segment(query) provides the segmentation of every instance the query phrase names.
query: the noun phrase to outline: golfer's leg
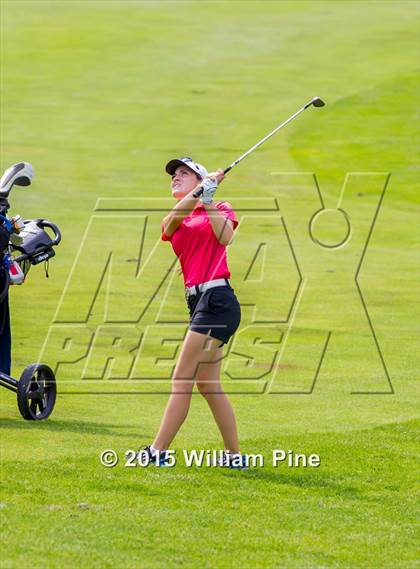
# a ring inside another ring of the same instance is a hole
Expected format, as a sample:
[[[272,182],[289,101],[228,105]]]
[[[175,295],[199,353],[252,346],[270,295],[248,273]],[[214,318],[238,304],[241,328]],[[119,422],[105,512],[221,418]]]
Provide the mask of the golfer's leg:
[[[160,450],[167,450],[187,416],[190,404],[192,392],[197,372],[200,362],[205,362],[214,358],[214,353],[217,349],[218,342],[201,334],[192,331],[188,331],[174,373],[172,380],[172,389],[157,436],[152,444],[153,447]]]
[[[240,453],[239,446],[236,420],[232,406],[228,398],[224,392],[220,382],[220,374],[222,354],[223,348],[218,348],[213,361],[200,365],[197,376],[197,388],[206,400],[211,410],[222,436],[226,450],[228,450],[232,453]]]

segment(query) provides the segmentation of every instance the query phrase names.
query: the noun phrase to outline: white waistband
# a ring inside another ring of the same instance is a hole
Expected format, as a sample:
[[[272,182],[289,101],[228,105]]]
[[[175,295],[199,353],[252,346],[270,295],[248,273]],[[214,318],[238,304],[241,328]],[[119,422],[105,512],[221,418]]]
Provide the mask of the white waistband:
[[[210,288],[217,286],[226,286],[230,285],[229,280],[224,278],[223,278],[213,280],[201,283],[192,287],[185,288],[185,293],[187,297],[193,294],[197,294],[197,292],[203,292]]]

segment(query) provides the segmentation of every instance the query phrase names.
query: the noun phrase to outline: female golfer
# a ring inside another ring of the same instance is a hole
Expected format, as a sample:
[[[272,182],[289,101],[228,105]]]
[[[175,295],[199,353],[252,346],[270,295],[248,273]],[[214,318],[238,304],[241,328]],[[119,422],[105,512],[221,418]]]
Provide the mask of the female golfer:
[[[228,280],[230,276],[226,258],[226,247],[232,240],[234,230],[238,224],[236,214],[227,202],[212,202],[218,184],[225,178],[222,170],[209,174],[203,166],[186,157],[172,160],[166,166],[166,171],[172,178],[171,187],[173,196],[178,202],[162,222],[162,240],[171,242],[174,251],[180,261],[184,279],[186,299],[190,315],[190,323],[172,379],[172,389],[159,430],[152,444],[144,449],[148,454],[150,461],[161,466],[165,465],[165,453],[188,414],[194,383],[207,402],[222,436],[226,451],[224,465],[241,468],[245,467],[246,456],[240,454],[235,416],[231,404],[223,390],[220,381],[220,371],[223,352],[222,347],[236,331],[241,319],[240,305]],[[192,195],[200,186],[204,191],[198,199]]]

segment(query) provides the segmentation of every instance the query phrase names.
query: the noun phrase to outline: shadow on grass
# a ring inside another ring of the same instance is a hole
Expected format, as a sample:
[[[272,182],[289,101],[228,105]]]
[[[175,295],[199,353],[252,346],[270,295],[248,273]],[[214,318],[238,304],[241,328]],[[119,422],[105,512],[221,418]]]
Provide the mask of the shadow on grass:
[[[78,433],[83,433],[91,435],[110,435],[118,437],[135,437],[140,440],[148,440],[152,438],[152,433],[146,433],[135,432],[137,425],[111,424],[83,421],[66,421],[50,419],[44,422],[38,421],[27,421],[18,418],[14,419],[0,419],[0,428],[27,431],[69,432]],[[121,432],[121,429],[130,429],[130,432]]]
[[[331,491],[336,495],[343,495],[349,498],[360,499],[361,497],[359,490],[354,487],[340,484],[330,476],[312,473],[302,473],[288,474],[272,470],[265,470],[254,468],[247,470],[238,471],[232,470],[222,470],[221,474],[226,477],[235,475],[239,475],[242,481],[247,480],[255,482],[271,482],[279,485],[299,487],[300,488],[317,488]]]

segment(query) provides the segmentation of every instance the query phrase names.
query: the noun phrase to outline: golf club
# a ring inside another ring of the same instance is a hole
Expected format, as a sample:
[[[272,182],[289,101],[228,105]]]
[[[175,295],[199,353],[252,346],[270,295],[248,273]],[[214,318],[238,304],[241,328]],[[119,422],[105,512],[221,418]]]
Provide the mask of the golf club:
[[[227,173],[235,166],[239,163],[247,156],[260,146],[267,140],[306,109],[312,105],[315,107],[321,107],[325,105],[325,103],[320,97],[315,97],[285,121],[278,126],[238,158],[224,170],[225,175]],[[197,198],[202,194],[203,190],[204,189],[200,188],[192,195]]]

